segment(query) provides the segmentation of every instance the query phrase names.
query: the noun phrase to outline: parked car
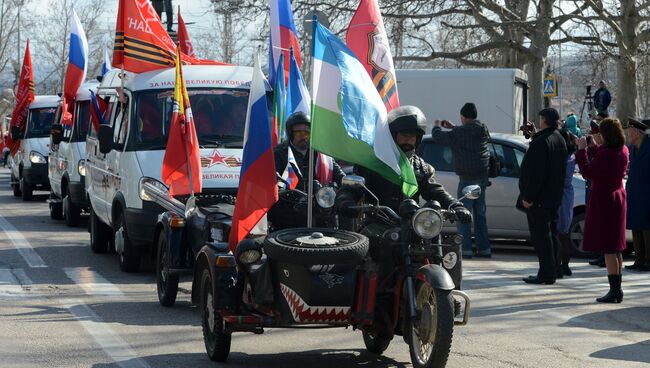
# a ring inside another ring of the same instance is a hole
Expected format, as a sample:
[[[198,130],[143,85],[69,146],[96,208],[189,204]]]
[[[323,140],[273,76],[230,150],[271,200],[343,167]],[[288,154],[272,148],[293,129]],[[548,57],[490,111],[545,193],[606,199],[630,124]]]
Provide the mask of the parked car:
[[[34,101],[30,104],[27,118],[26,129],[22,132],[16,127],[10,132],[14,141],[20,140],[20,146],[13,156],[10,156],[11,176],[11,185],[13,189],[13,195],[27,201],[31,200],[34,190],[50,191],[48,176],[48,157],[51,127],[55,119],[55,114],[60,101],[60,97],[53,95],[35,96]]]
[[[511,134],[491,133],[490,153],[496,155],[501,163],[501,171],[498,177],[490,179],[491,184],[486,191],[487,222],[489,238],[524,239],[529,238],[529,230],[525,213],[517,210],[515,206],[519,191],[518,184],[521,164],[529,143],[523,136]],[[459,179],[453,168],[453,154],[450,146],[434,143],[428,134],[418,148],[418,154],[434,167],[436,171],[436,180],[443,184],[445,188],[453,194],[456,194]],[[585,180],[577,173],[573,176],[574,198],[574,214],[571,226],[571,235],[575,255],[584,255],[582,251],[582,243],[585,213]],[[446,226],[445,231],[455,231],[454,227]]]
[[[98,85],[97,80],[83,83],[76,96],[71,125],[62,124],[61,118],[62,114],[59,114],[57,123],[53,125],[52,140],[50,146],[48,175],[51,189],[49,203],[51,219],[64,219],[67,225],[73,227],[79,224],[81,211],[88,211],[88,202],[85,189],[85,178],[86,138],[91,118],[91,109],[90,90],[95,91]]]

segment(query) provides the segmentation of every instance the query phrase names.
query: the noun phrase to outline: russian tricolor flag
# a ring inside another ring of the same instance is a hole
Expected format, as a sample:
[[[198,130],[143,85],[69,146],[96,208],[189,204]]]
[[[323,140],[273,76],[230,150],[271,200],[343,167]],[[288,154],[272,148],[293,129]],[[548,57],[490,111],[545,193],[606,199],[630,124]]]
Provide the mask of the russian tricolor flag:
[[[88,44],[86,36],[80,21],[76,13],[73,8],[71,19],[70,48],[69,46],[69,62],[67,67],[64,85],[64,96],[70,101],[74,100],[78,91],[86,76],[88,61]]]
[[[283,180],[287,182],[290,190],[294,190],[297,186],[299,179],[298,175],[303,176],[300,172],[299,167],[294,157],[292,149],[288,146],[287,148],[288,152],[288,158],[287,165],[282,175]]]
[[[285,76],[289,75],[289,51],[292,47],[296,54],[297,66],[301,66],[300,46],[294,21],[290,0],[270,0],[270,44],[269,57],[269,80],[272,86],[275,82],[275,75],[281,53],[284,53],[284,66]]]
[[[278,199],[277,180],[272,142],[272,137],[266,97],[265,79],[260,68],[259,54],[256,53],[254,70],[250,88],[247,117],[246,122],[242,165],[239,185],[229,238],[229,248],[234,251],[238,243],[246,237]]]

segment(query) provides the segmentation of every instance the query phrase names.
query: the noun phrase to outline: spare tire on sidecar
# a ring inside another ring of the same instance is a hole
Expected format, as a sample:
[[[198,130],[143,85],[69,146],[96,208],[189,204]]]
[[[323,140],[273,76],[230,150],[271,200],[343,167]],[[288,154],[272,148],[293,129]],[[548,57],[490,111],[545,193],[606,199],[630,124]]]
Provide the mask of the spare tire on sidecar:
[[[369,239],[361,234],[341,230],[321,228],[292,228],[278,231],[267,235],[263,247],[269,262],[275,285],[274,305],[281,313],[282,324],[287,325],[298,323],[324,323],[347,324],[351,312],[359,267],[364,261],[369,245]]]

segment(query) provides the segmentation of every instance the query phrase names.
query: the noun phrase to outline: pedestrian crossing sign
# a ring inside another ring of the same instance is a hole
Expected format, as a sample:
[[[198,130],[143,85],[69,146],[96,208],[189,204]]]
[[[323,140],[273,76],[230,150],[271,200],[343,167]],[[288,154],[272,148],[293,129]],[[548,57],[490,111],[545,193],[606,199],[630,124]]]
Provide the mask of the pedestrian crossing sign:
[[[545,78],[543,84],[543,91],[544,97],[555,97],[558,95],[557,92],[557,82],[555,78],[553,77],[549,77],[551,78]]]

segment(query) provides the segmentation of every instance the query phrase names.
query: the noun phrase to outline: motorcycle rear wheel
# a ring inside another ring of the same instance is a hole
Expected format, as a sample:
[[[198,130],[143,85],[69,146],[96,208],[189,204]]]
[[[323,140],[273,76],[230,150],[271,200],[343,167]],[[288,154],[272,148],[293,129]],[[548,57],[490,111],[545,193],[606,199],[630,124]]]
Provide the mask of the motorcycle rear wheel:
[[[434,289],[426,283],[420,283],[417,289],[416,296],[416,308],[421,321],[417,327],[409,323],[410,327],[408,333],[410,334],[409,349],[412,363],[414,368],[445,368],[450,352],[453,334],[454,320],[454,304],[450,291],[446,290]]]

